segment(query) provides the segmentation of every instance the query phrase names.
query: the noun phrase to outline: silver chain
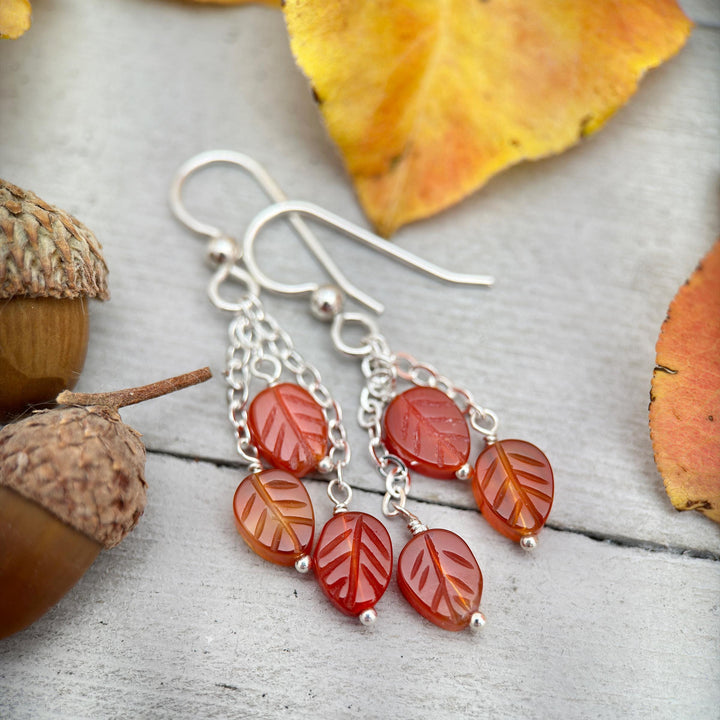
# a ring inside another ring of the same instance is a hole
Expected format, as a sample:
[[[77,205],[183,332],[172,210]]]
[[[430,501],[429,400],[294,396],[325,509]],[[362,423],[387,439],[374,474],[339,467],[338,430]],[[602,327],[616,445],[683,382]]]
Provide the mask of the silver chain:
[[[495,412],[478,404],[474,399],[471,392],[466,389],[457,386],[446,377],[440,374],[433,366],[418,361],[407,353],[397,353],[397,373],[399,377],[419,386],[436,388],[442,392],[457,405],[458,409],[467,417],[472,428],[483,435],[489,443],[496,440],[499,420]]]
[[[229,342],[226,359],[226,379],[228,386],[228,417],[237,434],[237,452],[253,473],[262,469],[257,448],[253,443],[248,426],[248,408],[252,380],[259,380],[268,385],[278,381],[284,368],[294,376],[297,384],[305,389],[321,408],[327,422],[329,449],[325,470],[335,472],[336,476],[329,484],[328,493],[337,508],[345,508],[352,494],[351,486],[342,479],[342,470],[350,461],[351,453],[340,407],[322,381],[319,371],[298,352],[290,336],[266,310],[258,297],[249,291],[234,308],[236,314],[228,328]]]
[[[385,482],[385,493],[382,505],[383,513],[388,517],[400,515],[416,518],[405,507],[411,484],[408,468],[402,459],[389,452],[382,439],[382,420],[387,405],[394,396],[397,379],[407,380],[417,386],[437,388],[453,401],[467,418],[472,428],[482,434],[490,442],[495,441],[499,418],[493,411],[478,404],[469,391],[456,385],[430,365],[419,362],[406,353],[393,354],[383,336],[376,332],[364,340],[369,349],[362,359],[362,371],[366,381],[361,393],[357,417],[359,425],[367,430],[369,437],[369,451],[379,473]]]
[[[363,358],[361,367],[366,382],[361,394],[358,412],[358,423],[367,430],[369,437],[369,452],[377,467],[378,472],[385,482],[386,491],[383,499],[382,508],[385,516],[393,517],[403,513],[407,497],[410,491],[410,476],[406,464],[398,457],[389,452],[382,439],[382,419],[386,406],[393,396],[398,375],[396,357],[392,354],[386,341],[382,335],[374,334],[365,340],[370,351]]]

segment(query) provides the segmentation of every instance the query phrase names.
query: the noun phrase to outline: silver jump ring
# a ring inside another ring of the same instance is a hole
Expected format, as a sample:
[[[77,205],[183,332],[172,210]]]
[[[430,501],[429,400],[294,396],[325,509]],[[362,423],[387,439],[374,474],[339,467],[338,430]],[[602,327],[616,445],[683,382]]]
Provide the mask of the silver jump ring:
[[[274,384],[279,378],[282,372],[282,365],[278,358],[271,355],[255,355],[250,361],[249,366],[251,375],[257,379],[265,381],[269,385]],[[267,371],[262,368],[262,365],[269,365],[270,367]]]
[[[386,493],[383,498],[382,505],[382,511],[385,517],[395,517],[399,515],[404,508],[407,497],[406,493],[402,489],[398,498],[393,497],[390,493]]]
[[[407,468],[403,461],[399,457],[387,454],[381,458],[381,464],[378,468],[379,474],[385,479],[386,493],[397,499],[401,498],[401,493],[405,495],[410,492],[410,485],[411,483]]]

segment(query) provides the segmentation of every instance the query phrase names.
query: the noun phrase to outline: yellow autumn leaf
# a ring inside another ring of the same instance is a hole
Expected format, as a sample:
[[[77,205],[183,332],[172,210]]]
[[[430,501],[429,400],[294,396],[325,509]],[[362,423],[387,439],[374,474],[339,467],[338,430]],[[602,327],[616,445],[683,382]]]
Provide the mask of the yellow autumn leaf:
[[[286,0],[284,10],[294,56],[310,81],[332,139],[338,144],[365,211],[382,235],[389,235],[406,222],[426,217],[464,198],[502,169],[526,159],[535,159],[562,151],[601,126],[633,93],[642,74],[677,52],[689,34],[692,25],[674,0],[484,0]]]
[[[0,0],[0,37],[4,38],[15,39],[19,37],[30,28],[31,22],[31,6],[29,0]]]

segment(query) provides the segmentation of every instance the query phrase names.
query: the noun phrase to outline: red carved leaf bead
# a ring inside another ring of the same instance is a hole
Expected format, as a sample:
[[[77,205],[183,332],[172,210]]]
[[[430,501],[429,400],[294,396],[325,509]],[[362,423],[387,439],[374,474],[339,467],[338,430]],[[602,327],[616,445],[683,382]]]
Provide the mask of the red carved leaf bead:
[[[488,445],[478,457],[472,484],[476,501],[483,515],[494,529],[512,540],[519,541],[524,536],[536,534],[545,523],[552,507],[554,491],[553,471],[547,458],[539,448],[524,440],[498,440]]]
[[[251,402],[248,411],[248,429],[261,457],[274,467],[285,470],[300,478],[315,470],[319,461],[325,456],[327,448],[327,422],[321,407],[305,389],[293,383],[283,383],[265,388]]]
[[[390,581],[392,570],[392,546],[390,537],[384,525],[373,516],[360,512],[341,512],[332,517],[323,528],[313,556],[313,566],[320,586],[327,597],[341,612],[354,616],[374,607],[386,590]]]
[[[456,404],[439,389],[428,387],[414,387],[396,396],[387,407],[384,419],[384,441],[389,451],[398,456],[411,468],[424,475],[449,480],[468,460],[470,449],[470,435],[466,420]]]
[[[425,618],[444,629],[454,631],[461,630],[469,626],[473,614],[479,609],[483,583],[482,574],[476,559],[465,541],[453,532],[442,529],[431,529],[414,536],[404,548],[398,560],[398,584],[403,594],[413,608]]]
[[[268,561],[285,566],[293,565],[300,557],[310,554],[314,536],[314,512],[310,497],[301,481],[293,475],[281,470],[265,470],[245,477],[236,490],[234,497],[233,508],[238,532],[253,551]]]

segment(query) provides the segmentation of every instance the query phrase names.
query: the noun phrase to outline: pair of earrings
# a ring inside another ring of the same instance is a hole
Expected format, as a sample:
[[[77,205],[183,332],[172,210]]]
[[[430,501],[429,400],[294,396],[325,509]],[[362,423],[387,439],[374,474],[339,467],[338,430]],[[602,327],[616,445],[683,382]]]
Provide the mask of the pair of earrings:
[[[178,170],[171,189],[171,205],[178,218],[193,230],[210,238],[208,257],[216,268],[208,292],[213,305],[232,313],[227,358],[229,417],[237,435],[237,451],[250,470],[235,492],[234,509],[238,531],[252,549],[266,560],[306,572],[312,567],[324,593],[338,609],[370,625],[376,618],[374,607],[389,585],[393,564],[392,546],[386,527],[372,515],[347,510],[353,491],[342,475],[351,457],[341,409],[323,384],[318,370],[300,355],[289,336],[265,310],[259,296],[260,288],[289,295],[310,294],[313,315],[332,322],[331,337],[337,351],[360,359],[365,382],[360,399],[357,421],[368,431],[370,455],[385,484],[383,515],[403,518],[413,536],[398,556],[398,586],[413,608],[436,625],[449,630],[483,627],[485,620],[479,609],[483,580],[478,562],[464,539],[446,529],[429,529],[407,507],[412,472],[439,478],[471,479],[480,510],[495,529],[531,550],[552,506],[553,476],[548,460],[537,447],[520,440],[497,440],[498,416],[477,404],[468,391],[454,385],[431,367],[403,354],[394,354],[369,314],[342,312],[343,292],[378,313],[383,306],[347,281],[299,216],[308,215],[400,261],[448,282],[490,285],[492,278],[452,273],[418,257],[309,202],[289,202],[267,172],[249,157],[228,151],[211,151],[192,158]],[[183,183],[194,170],[215,163],[232,163],[251,173],[273,202],[249,224],[241,247],[218,229],[194,219],[180,200]],[[289,284],[273,281],[260,268],[255,257],[255,240],[269,221],[285,216],[337,285]],[[314,509],[300,477],[317,472],[329,475],[328,494],[335,507],[313,551]],[[471,428],[482,435],[486,443],[473,468],[469,462]],[[221,291],[228,281],[240,283],[245,289],[239,301],[226,300]],[[345,339],[347,326],[360,325],[365,338],[354,344]],[[266,386],[250,400],[252,383]],[[282,382],[282,374],[290,375],[295,382]],[[397,392],[401,380],[411,387]]]

